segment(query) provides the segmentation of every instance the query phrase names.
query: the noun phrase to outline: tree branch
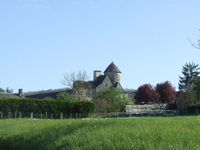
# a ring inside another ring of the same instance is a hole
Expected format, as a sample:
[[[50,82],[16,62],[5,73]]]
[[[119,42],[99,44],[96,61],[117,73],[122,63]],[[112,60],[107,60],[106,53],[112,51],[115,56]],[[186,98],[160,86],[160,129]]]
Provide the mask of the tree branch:
[[[197,39],[197,43],[192,42],[188,37],[188,39],[192,46],[198,49],[200,49],[200,36],[199,34],[199,39]],[[200,32],[200,29],[198,29],[199,30]]]

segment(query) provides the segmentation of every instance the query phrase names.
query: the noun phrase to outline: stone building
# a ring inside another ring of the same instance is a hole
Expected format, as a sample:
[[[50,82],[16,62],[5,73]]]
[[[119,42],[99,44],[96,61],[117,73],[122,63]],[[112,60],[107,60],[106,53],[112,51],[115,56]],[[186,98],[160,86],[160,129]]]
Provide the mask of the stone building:
[[[92,81],[84,82],[86,85],[91,87],[91,97],[93,97],[94,96],[96,92],[105,88],[113,88],[113,87],[118,89],[122,92],[127,95],[128,98],[132,99],[134,94],[134,92],[132,91],[128,91],[124,90],[121,84],[121,75],[122,73],[116,65],[112,62],[105,70],[102,75],[102,72],[98,70],[95,70],[93,73],[93,79]],[[73,91],[70,89],[66,89],[55,91],[46,91],[38,93],[27,94],[23,95],[22,89],[19,89],[19,93],[13,94],[14,93],[9,94],[5,93],[0,93],[0,98],[3,97],[11,97],[16,96],[20,97],[35,98],[42,99],[46,97],[50,97],[55,99],[57,97],[56,95],[60,92],[67,92],[69,93]]]
[[[24,98],[23,91],[22,89],[19,89],[18,93],[10,93],[0,92],[0,98],[12,98],[17,97]]]
[[[94,71],[93,79],[94,80],[89,82],[92,84],[93,89],[93,93],[95,93],[102,89],[107,88],[105,87],[109,88],[113,88],[112,87],[119,89],[121,92],[125,92],[125,91],[121,85],[121,75],[122,73],[116,65],[112,62],[105,70],[103,75],[102,76],[102,72],[97,70]]]

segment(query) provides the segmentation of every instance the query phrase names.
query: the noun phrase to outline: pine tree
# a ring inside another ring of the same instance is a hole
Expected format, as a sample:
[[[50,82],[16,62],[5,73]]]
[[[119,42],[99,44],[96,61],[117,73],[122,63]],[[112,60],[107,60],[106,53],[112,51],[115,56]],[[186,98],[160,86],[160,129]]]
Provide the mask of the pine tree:
[[[182,71],[182,72],[184,76],[182,77],[179,76],[179,90],[185,90],[186,87],[190,85],[193,85],[194,83],[195,78],[197,78],[200,73],[198,66],[199,66],[197,63],[197,65],[192,62],[192,63],[187,64],[189,63],[187,63],[183,66]]]

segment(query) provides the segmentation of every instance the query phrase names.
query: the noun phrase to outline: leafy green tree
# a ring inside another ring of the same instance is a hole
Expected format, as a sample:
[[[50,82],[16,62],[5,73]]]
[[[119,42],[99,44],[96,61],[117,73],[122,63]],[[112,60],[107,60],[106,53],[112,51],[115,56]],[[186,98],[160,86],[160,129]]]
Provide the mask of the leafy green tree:
[[[100,90],[93,98],[93,100],[97,107],[97,112],[118,112],[123,111],[125,110],[125,106],[129,104],[132,104],[132,101],[128,99],[126,95],[119,90],[115,88],[107,88]]]
[[[199,102],[200,98],[200,79],[198,78],[197,77],[194,81],[194,88],[193,89],[196,93],[196,94]]]
[[[4,92],[6,91],[2,88],[0,88],[0,92]]]
[[[194,85],[188,85],[185,89],[185,91],[180,91],[178,99],[177,98],[178,104],[179,104],[186,108],[186,109],[190,107],[196,106],[197,102],[197,96],[194,90],[193,89]]]
[[[9,87],[7,87],[6,92],[7,93],[13,93],[14,89],[9,89]]]
[[[74,101],[74,97],[68,93],[66,92],[59,92],[61,93],[57,94],[57,96],[56,100],[59,100],[67,102],[73,102]]]
[[[52,97],[48,96],[42,99],[46,100],[54,100]]]
[[[199,66],[197,63],[197,65],[193,63],[187,63],[183,66],[182,71],[182,72],[184,76],[182,77],[179,76],[179,90],[185,90],[185,88],[189,85],[193,85],[194,83],[194,81],[198,76],[200,72],[199,71],[200,68],[197,67]]]

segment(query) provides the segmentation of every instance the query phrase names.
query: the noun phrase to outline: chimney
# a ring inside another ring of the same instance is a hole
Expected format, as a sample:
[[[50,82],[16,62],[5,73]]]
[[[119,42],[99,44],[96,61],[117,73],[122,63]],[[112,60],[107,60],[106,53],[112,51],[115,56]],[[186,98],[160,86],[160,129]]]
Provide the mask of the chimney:
[[[23,95],[23,89],[19,89],[18,96],[18,97],[22,97]]]
[[[101,71],[95,70],[94,73],[93,79],[94,81],[98,78],[97,77],[101,75]]]

